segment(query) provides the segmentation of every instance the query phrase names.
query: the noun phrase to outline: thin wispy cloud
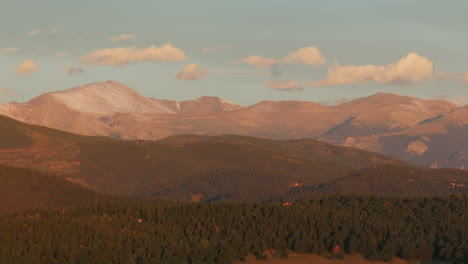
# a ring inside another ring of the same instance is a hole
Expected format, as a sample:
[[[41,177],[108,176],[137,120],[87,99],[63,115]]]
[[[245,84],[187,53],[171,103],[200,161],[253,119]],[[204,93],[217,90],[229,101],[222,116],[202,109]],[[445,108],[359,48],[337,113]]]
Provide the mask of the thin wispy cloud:
[[[257,55],[252,55],[245,58],[244,59],[231,61],[231,64],[243,64],[250,65],[254,66],[258,68],[268,68],[275,64],[279,63],[280,62],[276,59],[272,58],[267,58]]]
[[[0,88],[0,96],[14,96],[18,95],[18,93],[10,89],[6,88]]]
[[[265,71],[215,71],[212,73],[227,74],[231,74],[248,75],[265,75],[269,73]]]
[[[31,31],[26,33],[27,35],[31,36],[39,34],[41,32],[40,29],[35,29]]]
[[[70,55],[69,53],[64,51],[59,51],[61,52],[55,52],[51,54],[50,53],[50,57],[55,58],[64,58],[69,56]]]
[[[462,83],[467,83],[468,85],[468,72],[454,72],[441,71],[437,72],[433,72],[429,79],[432,81],[443,82]]]
[[[426,58],[415,53],[411,53],[397,62],[385,66],[367,65],[357,66],[353,65],[347,66],[342,66],[338,64],[334,65],[329,69],[326,79],[311,83],[311,86],[317,87],[324,86],[330,86],[351,84],[360,83],[371,81],[382,84],[391,84],[404,85],[420,83],[429,78],[433,72],[433,63]]]
[[[136,35],[132,34],[122,34],[120,35],[111,37],[110,40],[114,42],[131,41],[136,40]]]
[[[459,73],[440,71],[442,72],[433,72],[430,77],[429,79],[432,81],[455,81],[458,79],[460,79],[460,75]]]
[[[219,46],[210,47],[206,47],[202,48],[202,52],[207,53],[212,53],[227,50],[233,49],[231,45],[217,45]]]
[[[272,77],[276,78],[282,75],[283,75],[284,72],[282,68],[279,64],[275,64],[270,67],[270,73]]]
[[[9,48],[0,49],[0,55],[4,55],[19,51],[21,49],[13,47],[9,47]]]
[[[64,73],[68,75],[72,75],[82,73],[86,72],[84,71],[86,70],[80,67],[65,67],[64,69]]]
[[[79,58],[79,63],[88,66],[122,66],[134,62],[154,61],[159,62],[175,62],[187,59],[186,53],[169,43],[160,47],[152,46],[142,49],[138,49],[136,46],[128,47],[101,49],[96,50]]]
[[[457,105],[458,106],[464,106],[468,104],[468,98],[460,96],[458,97],[457,97],[451,101],[453,103]]]
[[[317,103],[324,105],[338,105],[352,100],[350,98],[340,97],[342,98],[338,98],[329,100],[318,101]]]
[[[177,74],[176,78],[179,80],[198,80],[203,78],[208,74],[212,72],[211,70],[207,69],[203,69],[199,67],[197,63],[192,63],[184,66],[184,68]]]
[[[39,67],[37,65],[35,61],[29,60],[27,61],[21,62],[16,68],[16,73],[19,75],[27,75],[31,73],[39,71]]]
[[[303,89],[303,87],[294,80],[282,81],[269,80],[265,82],[267,87],[275,90],[284,91],[302,91]]]
[[[432,97],[434,99],[442,100],[450,102],[458,106],[464,106],[468,104],[468,98],[463,96],[458,96],[452,99],[451,100],[451,96],[447,93],[445,92],[441,92]]]
[[[56,26],[54,27],[50,30],[52,34],[53,33],[59,33],[63,32],[63,27],[59,26]]]

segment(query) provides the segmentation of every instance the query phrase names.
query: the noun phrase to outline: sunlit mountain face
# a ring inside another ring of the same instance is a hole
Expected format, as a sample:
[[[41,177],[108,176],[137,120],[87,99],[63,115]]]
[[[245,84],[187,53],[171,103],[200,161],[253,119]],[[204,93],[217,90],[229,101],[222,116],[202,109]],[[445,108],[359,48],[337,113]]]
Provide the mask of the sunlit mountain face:
[[[262,101],[250,106],[242,106],[217,97],[204,96],[197,99],[178,102],[169,100],[145,97],[130,87],[114,81],[109,81],[102,83],[95,83],[66,90],[47,93],[24,103],[12,103],[0,105],[0,113],[24,122],[42,125],[78,134],[134,140],[138,139],[151,140],[158,140],[168,136],[184,134],[211,135],[234,134],[277,139],[317,139],[330,143],[372,151],[396,157],[417,164],[439,168],[463,168],[468,165],[468,160],[464,160],[464,153],[468,153],[468,145],[464,144],[463,136],[468,123],[465,108],[445,100],[428,100],[386,93],[380,93],[331,106],[307,101]]]
[[[330,264],[467,264],[468,250],[466,221],[468,198],[468,60],[466,31],[468,2],[454,0],[449,4],[434,0],[392,1],[244,1],[186,0],[169,2],[137,0],[65,1],[27,0],[6,2],[0,9],[0,220],[0,264],[46,263],[153,264],[300,264],[307,263]]]

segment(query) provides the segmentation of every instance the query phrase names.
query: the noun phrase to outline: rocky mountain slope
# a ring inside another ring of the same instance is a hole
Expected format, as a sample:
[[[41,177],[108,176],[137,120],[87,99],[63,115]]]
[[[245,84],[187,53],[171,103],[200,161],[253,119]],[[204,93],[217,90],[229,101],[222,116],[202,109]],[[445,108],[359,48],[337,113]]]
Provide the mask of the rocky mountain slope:
[[[468,109],[443,100],[428,100],[385,93],[381,93],[332,106],[303,101],[263,101],[251,106],[243,107],[216,97],[204,97],[194,100],[179,102],[145,97],[129,87],[112,81],[96,83],[63,91],[44,94],[25,103],[13,103],[0,105],[0,113],[24,122],[41,125],[79,134],[127,139],[157,140],[168,136],[184,134],[211,135],[235,134],[276,139],[292,139],[305,138],[316,139],[331,143],[358,148],[394,156],[404,160],[426,166],[460,168],[468,167],[468,159],[463,158],[468,151],[464,136],[468,126]]]

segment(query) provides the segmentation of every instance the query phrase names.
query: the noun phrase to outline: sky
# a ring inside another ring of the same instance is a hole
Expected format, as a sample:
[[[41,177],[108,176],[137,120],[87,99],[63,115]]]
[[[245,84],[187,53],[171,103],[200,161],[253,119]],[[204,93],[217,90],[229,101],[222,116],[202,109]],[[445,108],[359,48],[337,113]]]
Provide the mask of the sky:
[[[185,0],[162,1],[154,0],[79,0],[0,0],[0,104],[12,101],[23,102],[46,92],[62,90],[94,82],[113,80],[126,84],[148,97],[177,100],[189,100],[204,96],[218,96],[242,105],[250,105],[263,100],[304,100],[332,104],[381,92],[386,92],[419,97],[452,100],[460,104],[468,104],[468,15],[468,1],[464,0],[359,0],[325,1],[303,0]]]

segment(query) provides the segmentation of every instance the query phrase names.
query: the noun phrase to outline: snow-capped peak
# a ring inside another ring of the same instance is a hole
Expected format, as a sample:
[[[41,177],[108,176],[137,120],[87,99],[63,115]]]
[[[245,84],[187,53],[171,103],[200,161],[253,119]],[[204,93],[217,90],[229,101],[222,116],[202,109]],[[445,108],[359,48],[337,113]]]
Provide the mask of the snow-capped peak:
[[[160,106],[156,103],[140,94],[136,91],[129,87],[120,83],[111,81],[88,84],[84,86],[78,87],[63,91],[50,93],[50,96],[64,104],[69,108],[84,113],[106,114],[123,113],[137,113],[141,114],[152,113],[167,113],[172,111]]]

